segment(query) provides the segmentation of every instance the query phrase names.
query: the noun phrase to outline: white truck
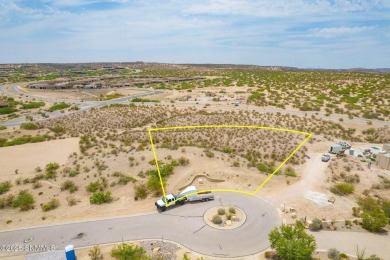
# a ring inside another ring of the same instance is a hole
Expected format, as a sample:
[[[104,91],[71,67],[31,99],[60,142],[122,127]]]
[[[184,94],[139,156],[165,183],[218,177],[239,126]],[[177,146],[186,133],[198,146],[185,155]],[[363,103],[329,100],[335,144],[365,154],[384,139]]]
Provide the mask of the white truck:
[[[168,207],[177,204],[183,205],[185,201],[204,201],[213,200],[214,198],[214,194],[210,192],[198,192],[195,186],[189,186],[182,191],[182,192],[177,195],[172,194],[168,194],[164,199],[164,197],[156,201],[155,204],[158,210],[165,211],[167,207],[167,204],[169,204]]]

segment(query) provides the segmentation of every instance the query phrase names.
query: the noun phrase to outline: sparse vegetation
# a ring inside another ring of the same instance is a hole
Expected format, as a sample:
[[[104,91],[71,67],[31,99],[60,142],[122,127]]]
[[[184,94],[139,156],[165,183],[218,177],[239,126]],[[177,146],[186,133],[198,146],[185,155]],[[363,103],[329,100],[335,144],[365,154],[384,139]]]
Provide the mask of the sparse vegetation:
[[[355,186],[353,184],[349,183],[338,183],[340,184],[335,184],[335,185],[331,187],[330,191],[335,194],[340,195],[347,195],[353,193],[355,190]]]
[[[0,195],[1,195],[9,191],[12,186],[10,181],[4,181],[0,183]]]
[[[148,256],[145,249],[139,246],[125,243],[121,243],[121,244],[114,246],[112,250],[111,251],[111,256],[119,260],[139,259],[146,260],[151,260],[152,258]]]
[[[53,199],[51,200],[45,204],[41,205],[41,207],[44,212],[56,209],[60,205],[58,199]]]
[[[63,102],[56,104],[52,106],[48,109],[48,111],[53,112],[58,110],[62,110],[66,108],[70,107],[70,105],[64,102]]]
[[[90,203],[93,204],[99,204],[108,203],[112,201],[111,193],[109,192],[96,192],[91,196],[90,197]]]
[[[33,195],[26,190],[21,190],[16,198],[12,203],[12,206],[16,208],[18,208],[22,211],[26,211],[34,208],[34,205],[35,201]]]

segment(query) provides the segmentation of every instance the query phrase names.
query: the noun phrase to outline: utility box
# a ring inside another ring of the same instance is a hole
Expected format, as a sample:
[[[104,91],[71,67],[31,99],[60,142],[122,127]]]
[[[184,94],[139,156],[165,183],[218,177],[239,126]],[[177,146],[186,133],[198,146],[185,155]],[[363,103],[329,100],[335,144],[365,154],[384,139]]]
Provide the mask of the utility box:
[[[67,245],[65,248],[65,250],[66,260],[76,260],[76,254],[75,256],[74,246],[72,245]]]

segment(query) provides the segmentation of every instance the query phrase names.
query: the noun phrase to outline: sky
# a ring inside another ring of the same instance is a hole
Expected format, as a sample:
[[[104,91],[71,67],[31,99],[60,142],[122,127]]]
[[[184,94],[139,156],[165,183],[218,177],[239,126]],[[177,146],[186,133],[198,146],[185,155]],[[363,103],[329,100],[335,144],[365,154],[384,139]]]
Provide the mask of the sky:
[[[303,68],[390,68],[390,0],[139,0],[0,0],[0,63],[61,63],[84,62],[130,62],[135,61],[177,63],[247,64],[266,66],[289,66]]]

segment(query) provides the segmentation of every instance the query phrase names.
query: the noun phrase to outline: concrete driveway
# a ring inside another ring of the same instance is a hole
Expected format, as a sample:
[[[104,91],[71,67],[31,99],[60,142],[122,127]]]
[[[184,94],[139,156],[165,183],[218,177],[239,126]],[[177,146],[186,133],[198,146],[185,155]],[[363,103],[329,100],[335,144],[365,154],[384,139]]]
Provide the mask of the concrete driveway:
[[[269,203],[258,197],[234,193],[216,193],[216,200],[207,202],[190,203],[172,208],[163,213],[154,213],[142,215],[67,224],[10,231],[0,233],[0,244],[11,245],[54,245],[57,250],[62,249],[68,244],[72,244],[77,247],[131,240],[152,239],[167,239],[178,243],[192,250],[202,254],[217,257],[236,257],[249,255],[257,253],[269,247],[268,233],[280,224],[279,212]],[[244,211],[247,217],[245,223],[238,228],[230,230],[223,230],[212,228],[204,222],[203,215],[208,209],[219,205],[236,206]],[[13,252],[12,255],[34,253],[35,252]],[[28,238],[34,238],[25,244],[24,240]]]

